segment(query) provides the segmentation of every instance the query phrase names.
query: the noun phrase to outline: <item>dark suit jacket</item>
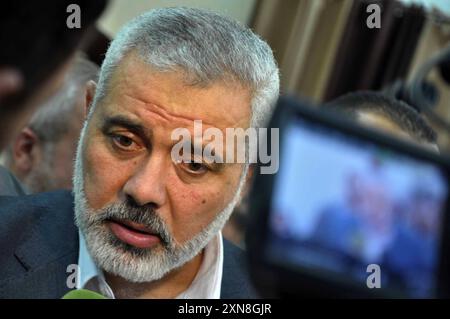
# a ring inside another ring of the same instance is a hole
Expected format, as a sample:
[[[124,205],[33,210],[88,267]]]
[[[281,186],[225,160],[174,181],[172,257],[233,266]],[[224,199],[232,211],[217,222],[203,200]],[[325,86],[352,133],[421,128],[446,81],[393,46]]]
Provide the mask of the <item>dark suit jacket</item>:
[[[25,188],[9,170],[4,167],[0,165],[0,195],[3,196],[12,196],[25,195],[27,194],[27,190]]]
[[[71,264],[78,264],[78,230],[74,222],[73,197],[68,190],[28,196],[12,197],[0,197],[0,298],[60,298],[69,291],[66,283],[69,275],[66,268]],[[243,251],[224,240],[224,259],[221,298],[253,298],[257,297],[251,285],[246,269],[245,257]]]

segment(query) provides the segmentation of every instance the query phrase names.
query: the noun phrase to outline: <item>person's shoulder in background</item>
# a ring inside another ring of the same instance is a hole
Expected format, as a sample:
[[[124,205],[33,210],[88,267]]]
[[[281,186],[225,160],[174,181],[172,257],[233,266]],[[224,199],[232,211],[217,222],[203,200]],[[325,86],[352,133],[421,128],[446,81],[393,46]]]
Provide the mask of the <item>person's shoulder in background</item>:
[[[18,196],[25,195],[28,193],[24,186],[20,183],[16,177],[6,168],[0,165],[0,196]]]
[[[68,265],[76,263],[78,254],[78,233],[74,222],[73,203],[73,197],[70,191],[55,191],[57,192],[41,193],[35,195],[15,196],[0,196],[0,298],[58,298],[64,294],[68,288],[66,284],[67,275],[66,270]]]
[[[73,197],[70,191],[62,191],[57,191],[32,195],[16,196],[0,196],[0,245],[6,240],[14,241],[14,239],[19,237],[31,229],[30,228],[35,226],[39,220],[55,215],[54,218],[62,211],[66,211],[70,219],[73,220]]]
[[[36,195],[14,196],[0,196],[0,248],[0,277],[3,277],[10,272],[8,266],[9,262],[13,262],[17,251],[23,244],[35,237],[39,237],[45,241],[51,241],[51,238],[57,238],[59,232],[65,232],[70,231],[66,225],[70,225],[74,224],[73,203],[73,198],[70,191],[55,191],[57,192],[41,193]],[[39,250],[39,246],[34,248]]]

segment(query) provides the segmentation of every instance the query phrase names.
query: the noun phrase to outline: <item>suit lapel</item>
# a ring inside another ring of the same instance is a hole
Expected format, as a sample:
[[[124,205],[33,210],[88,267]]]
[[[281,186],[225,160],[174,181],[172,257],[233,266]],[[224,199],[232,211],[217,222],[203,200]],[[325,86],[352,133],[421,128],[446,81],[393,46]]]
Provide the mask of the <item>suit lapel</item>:
[[[78,233],[77,228],[74,224],[73,219],[73,207],[67,207],[63,208],[55,207],[43,214],[31,231],[29,237],[23,241],[16,251],[15,255],[27,270],[32,270],[59,259],[65,255],[69,254],[78,250]]]
[[[224,239],[224,259],[221,292],[221,299],[237,299],[258,298],[258,296],[254,289],[247,271],[247,260],[244,251],[228,241]]]
[[[9,298],[15,296],[26,298],[60,298],[63,294],[69,290],[67,283],[68,276],[72,273],[67,272],[69,264],[76,264],[78,261],[78,230],[74,223],[73,198],[70,193],[62,192],[44,207],[37,208],[44,211],[29,232],[29,234],[18,247],[13,255],[20,263],[25,268],[26,272],[16,277],[11,278],[2,283],[2,291],[8,292]]]

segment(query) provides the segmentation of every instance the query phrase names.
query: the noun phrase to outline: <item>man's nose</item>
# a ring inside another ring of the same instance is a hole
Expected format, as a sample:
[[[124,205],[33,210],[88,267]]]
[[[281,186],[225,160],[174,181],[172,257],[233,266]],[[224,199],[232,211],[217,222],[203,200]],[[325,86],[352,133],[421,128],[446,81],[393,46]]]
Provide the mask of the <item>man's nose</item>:
[[[164,156],[156,156],[152,154],[148,160],[137,168],[133,175],[126,182],[123,190],[126,195],[131,197],[138,205],[142,206],[151,204],[156,208],[162,207],[166,201],[167,192],[166,185],[167,171],[168,167],[165,166]]]

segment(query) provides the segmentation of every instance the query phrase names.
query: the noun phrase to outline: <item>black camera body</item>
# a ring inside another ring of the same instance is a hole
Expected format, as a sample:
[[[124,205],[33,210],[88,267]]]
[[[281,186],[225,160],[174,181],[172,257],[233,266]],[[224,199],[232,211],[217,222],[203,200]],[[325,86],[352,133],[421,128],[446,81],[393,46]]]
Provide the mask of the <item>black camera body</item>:
[[[449,226],[450,158],[436,154],[418,146],[359,125],[332,111],[326,111],[289,98],[281,98],[269,128],[279,128],[280,144],[280,168],[276,174],[255,176],[250,200],[250,218],[246,242],[251,272],[254,283],[264,297],[306,297],[357,298],[436,298],[449,297],[450,285],[450,231]]]

